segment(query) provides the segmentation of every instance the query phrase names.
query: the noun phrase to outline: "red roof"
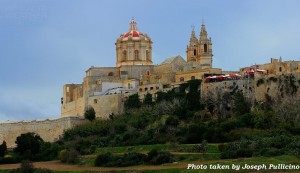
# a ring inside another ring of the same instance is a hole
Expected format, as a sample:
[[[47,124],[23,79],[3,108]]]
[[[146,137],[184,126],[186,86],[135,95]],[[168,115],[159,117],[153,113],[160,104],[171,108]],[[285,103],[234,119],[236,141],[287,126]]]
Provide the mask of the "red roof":
[[[132,37],[139,37],[139,32],[136,30],[132,30],[128,31],[128,32],[124,34],[123,39],[125,37],[129,37],[129,35],[132,35]]]

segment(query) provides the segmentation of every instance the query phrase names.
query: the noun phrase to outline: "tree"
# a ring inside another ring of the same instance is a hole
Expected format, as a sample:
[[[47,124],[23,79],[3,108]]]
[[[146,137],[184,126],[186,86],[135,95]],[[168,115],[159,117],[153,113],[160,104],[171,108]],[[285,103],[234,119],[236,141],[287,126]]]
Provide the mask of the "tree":
[[[152,105],[153,104],[152,99],[152,94],[149,93],[148,92],[144,98],[143,103],[145,105]]]
[[[85,112],[84,115],[85,119],[87,119],[91,121],[95,120],[96,117],[95,113],[96,115],[95,111],[93,107],[89,107]]]
[[[16,152],[22,155],[25,153],[30,155],[32,154],[34,155],[40,152],[40,148],[42,143],[44,142],[42,138],[38,135],[34,133],[28,132],[30,133],[21,134],[21,135],[17,137],[15,142],[17,146],[15,149]]]
[[[23,162],[22,160],[21,166],[19,170],[19,172],[24,173],[33,173],[34,171],[34,167],[32,163],[28,160],[24,160]]]
[[[139,98],[138,94],[133,94],[132,96],[131,94],[125,103],[125,105],[126,109],[139,108],[140,108],[142,103],[141,102]]]
[[[234,95],[233,100],[234,98],[234,102],[233,111],[234,112],[236,116],[240,116],[242,115],[250,112],[250,108],[251,106],[249,102],[247,101],[242,92],[243,91],[237,91]]]
[[[6,142],[4,140],[3,142],[0,146],[0,157],[2,157],[6,154],[7,148]]]

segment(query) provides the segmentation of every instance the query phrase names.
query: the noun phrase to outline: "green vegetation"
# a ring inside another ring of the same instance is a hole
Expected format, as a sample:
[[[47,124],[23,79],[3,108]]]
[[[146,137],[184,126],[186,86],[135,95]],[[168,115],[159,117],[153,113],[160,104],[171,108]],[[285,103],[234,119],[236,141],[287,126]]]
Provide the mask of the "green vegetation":
[[[269,80],[275,82],[277,82],[277,78],[275,77],[270,77]]]
[[[7,146],[5,141],[4,140],[0,146],[0,159],[2,156],[3,158],[6,153],[7,151]]]
[[[79,159],[79,153],[74,149],[69,149],[71,150],[63,149],[65,150],[61,150],[59,154],[59,158],[61,162],[66,163],[73,164],[78,163]]]
[[[30,141],[33,140],[33,144],[38,144],[34,151],[28,148],[22,150],[16,149],[13,158],[28,158],[32,160],[49,160],[59,158],[62,162],[83,165],[91,165],[111,167],[119,167],[137,165],[153,165],[162,164],[166,165],[191,162],[226,163],[264,163],[261,158],[265,159],[266,163],[276,163],[280,161],[265,158],[280,158],[286,162],[293,161],[300,157],[300,121],[299,117],[300,107],[300,100],[295,97],[287,97],[293,95],[292,85],[288,93],[284,86],[281,91],[285,93],[285,97],[277,101],[265,94],[266,103],[258,103],[250,100],[236,87],[230,92],[226,92],[213,97],[209,95],[203,98],[200,94],[200,88],[201,80],[193,80],[185,83],[176,88],[165,93],[161,92],[157,93],[157,100],[153,102],[151,94],[147,94],[141,103],[137,94],[131,95],[125,103],[126,112],[121,115],[111,114],[107,120],[95,120],[65,131],[61,139],[54,143],[47,143],[34,134],[26,134],[31,137],[19,137]],[[295,83],[293,77],[280,78],[282,85]],[[18,142],[18,147],[24,147],[25,143]],[[26,157],[26,151],[31,153],[31,157]],[[92,155],[88,157],[79,157],[88,154]],[[232,159],[224,161],[219,159]]]
[[[171,143],[169,144],[164,144],[144,145],[129,146],[115,147],[103,147],[97,148],[95,152],[98,153],[103,153],[108,152],[117,153],[136,152],[147,152],[154,149],[161,150],[166,150],[171,152],[175,152],[194,153],[203,153],[199,150],[198,146],[203,144],[184,144]],[[206,153],[219,153],[218,144],[205,144],[203,145],[207,145],[206,148],[207,148]],[[204,141],[203,141],[204,143],[206,142]]]
[[[261,79],[258,79],[256,84],[258,88],[262,83],[263,85],[265,82],[263,78],[259,78]]]
[[[95,111],[93,107],[91,107],[87,109],[84,114],[85,119],[89,119],[87,120],[91,121],[95,120],[96,116],[96,115]]]

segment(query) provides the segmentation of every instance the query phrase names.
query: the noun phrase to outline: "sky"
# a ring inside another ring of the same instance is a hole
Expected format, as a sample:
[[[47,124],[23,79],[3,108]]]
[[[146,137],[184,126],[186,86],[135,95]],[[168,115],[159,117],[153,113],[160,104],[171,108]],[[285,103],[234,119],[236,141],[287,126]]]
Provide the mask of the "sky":
[[[300,49],[299,45],[300,35],[300,1],[296,0],[164,0],[128,0],[124,1],[116,0],[0,0],[0,122],[20,120],[26,120],[56,118],[60,117],[62,90],[63,85],[69,83],[82,83],[85,72],[90,66],[109,67],[114,67],[116,62],[115,47],[115,41],[121,34],[127,32],[129,28],[129,23],[133,17],[137,23],[138,30],[149,35],[154,43],[152,51],[154,64],[158,64],[168,57],[179,55],[186,59],[186,48],[194,25],[196,34],[199,38],[201,24],[204,21],[209,36],[213,43],[213,67],[225,70],[239,70],[239,68],[257,64],[269,63],[271,58],[277,58],[282,57],[283,60],[300,60]]]

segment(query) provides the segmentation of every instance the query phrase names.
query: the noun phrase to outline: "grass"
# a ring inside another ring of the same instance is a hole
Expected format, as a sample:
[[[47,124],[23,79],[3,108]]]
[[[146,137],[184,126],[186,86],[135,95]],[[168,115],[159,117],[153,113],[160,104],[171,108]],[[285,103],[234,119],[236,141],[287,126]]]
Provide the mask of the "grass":
[[[195,144],[179,144],[181,145],[173,144],[158,144],[154,145],[142,145],[134,146],[116,147],[109,147],[97,148],[95,152],[98,153],[108,152],[117,153],[136,152],[148,152],[152,150],[153,149],[167,150],[171,152],[192,152],[192,150]],[[218,149],[218,144],[209,144],[207,153],[220,153]]]
[[[240,170],[238,171],[231,169],[231,166],[233,164],[243,166],[244,164],[253,165],[257,165],[266,164],[268,168],[269,163],[270,164],[287,164],[300,165],[300,161],[299,158],[293,156],[285,155],[281,155],[283,156],[269,157],[259,157],[247,158],[235,159],[221,160],[217,159],[213,160],[197,161],[189,161],[179,162],[173,165],[177,165],[180,164],[184,166],[186,168],[176,169],[172,168],[168,169],[155,170],[135,171],[109,171],[106,173],[112,173],[110,172],[119,173],[127,173],[131,172],[140,173],[204,173],[208,172],[213,173],[233,173],[240,172],[244,173],[251,172],[261,172],[265,173],[282,172],[299,172],[300,170],[274,170],[270,169],[257,171],[255,170]],[[230,165],[230,168],[230,169],[226,170],[214,170],[210,169],[209,170],[209,165],[217,165],[215,164],[226,165]],[[207,169],[196,169],[190,170],[192,169],[186,169],[188,165],[189,164],[193,164],[197,165],[201,165],[199,164],[207,165],[208,167]],[[82,173],[79,171],[54,171],[57,173]],[[8,170],[0,170],[0,173],[7,173],[10,171]],[[186,155],[191,155],[195,156],[195,154],[188,154]],[[164,165],[160,167],[165,167],[168,165]],[[168,164],[169,166],[173,164]],[[198,155],[201,156],[201,154]]]

